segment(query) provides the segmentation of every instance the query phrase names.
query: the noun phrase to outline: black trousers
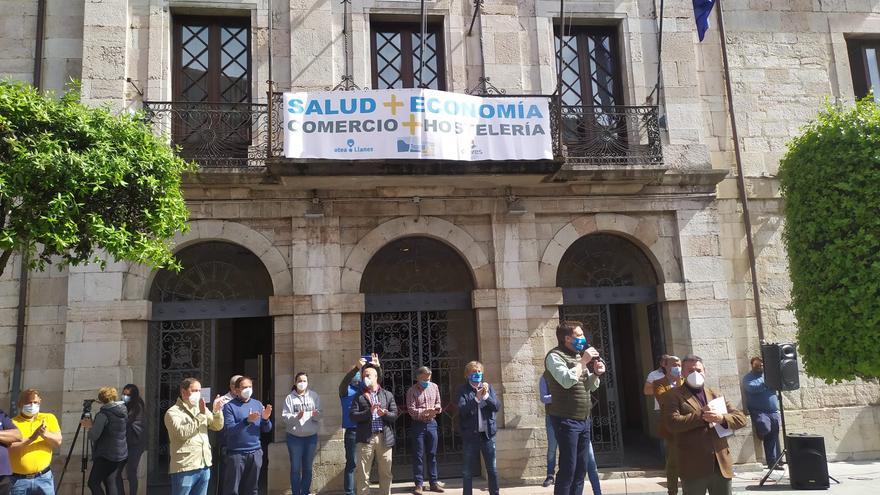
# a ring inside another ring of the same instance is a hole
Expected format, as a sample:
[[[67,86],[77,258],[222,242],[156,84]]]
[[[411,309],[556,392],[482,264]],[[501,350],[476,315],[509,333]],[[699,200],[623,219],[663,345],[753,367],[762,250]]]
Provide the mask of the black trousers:
[[[129,450],[127,459],[121,462],[116,473],[116,483],[118,495],[125,495],[125,490],[123,476],[127,479],[129,487],[128,495],[137,495],[138,489],[138,482],[137,473],[140,459],[145,450],[142,449]]]
[[[88,487],[93,495],[118,495],[116,480],[116,471],[124,461],[111,461],[102,457],[93,458],[92,468],[89,474],[88,481]]]
[[[12,483],[13,483],[12,476],[0,476],[0,495],[9,495],[11,491]]]

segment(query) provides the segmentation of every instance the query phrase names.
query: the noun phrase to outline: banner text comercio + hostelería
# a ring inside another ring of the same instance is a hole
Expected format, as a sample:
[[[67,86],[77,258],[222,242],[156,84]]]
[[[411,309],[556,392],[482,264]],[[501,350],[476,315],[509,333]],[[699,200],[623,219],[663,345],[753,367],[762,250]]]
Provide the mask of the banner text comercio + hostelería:
[[[540,160],[553,158],[547,97],[482,97],[425,89],[304,92],[284,93],[284,153],[286,158],[305,158],[355,160],[385,159],[477,161],[486,160]]]

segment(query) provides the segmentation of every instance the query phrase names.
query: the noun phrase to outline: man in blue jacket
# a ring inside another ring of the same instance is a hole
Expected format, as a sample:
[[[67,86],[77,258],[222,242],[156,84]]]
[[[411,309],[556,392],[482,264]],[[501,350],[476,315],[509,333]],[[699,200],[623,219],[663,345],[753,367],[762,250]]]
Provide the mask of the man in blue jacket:
[[[753,357],[750,362],[752,370],[742,378],[742,386],[746,394],[746,402],[756,436],[762,440],[768,469],[779,456],[779,434],[781,418],[777,393],[766,386],[764,378],[763,360],[758,357]],[[778,464],[776,469],[782,469]]]
[[[457,393],[460,427],[463,445],[463,466],[462,470],[463,486],[463,495],[472,495],[473,466],[481,453],[486,468],[490,495],[500,495],[496,463],[496,452],[495,437],[497,429],[495,418],[500,406],[493,387],[483,380],[483,365],[477,361],[470,361],[465,367],[466,384],[460,386]]]
[[[236,397],[223,407],[224,427],[223,433],[226,449],[226,453],[223,460],[224,468],[221,493],[225,495],[258,495],[259,477],[263,461],[263,454],[259,434],[270,432],[272,428],[270,418],[272,411],[272,405],[265,406],[258,400],[252,398],[253,391],[252,380],[248,377],[244,376],[236,380]]]
[[[344,471],[344,495],[355,495],[354,477],[356,466],[356,452],[357,448],[356,433],[357,424],[349,415],[353,399],[362,391],[360,371],[367,362],[364,357],[359,357],[358,361],[343,378],[339,386],[339,393],[342,415],[342,426],[344,430],[344,444],[346,465]],[[373,353],[370,362],[377,369],[377,376],[382,377],[377,353]]]

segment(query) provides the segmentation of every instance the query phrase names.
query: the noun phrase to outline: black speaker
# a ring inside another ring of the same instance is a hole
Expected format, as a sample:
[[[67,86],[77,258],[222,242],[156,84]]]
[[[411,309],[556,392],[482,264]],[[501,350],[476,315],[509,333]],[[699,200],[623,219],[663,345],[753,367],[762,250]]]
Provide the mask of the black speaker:
[[[810,434],[787,434],[788,446],[789,477],[792,489],[828,489],[830,485],[824,441],[822,436]]]
[[[772,390],[783,391],[795,390],[799,388],[799,377],[797,359],[797,353],[795,345],[790,343],[785,343],[781,344],[762,344],[761,348],[762,356],[764,363],[764,376],[766,386]]]

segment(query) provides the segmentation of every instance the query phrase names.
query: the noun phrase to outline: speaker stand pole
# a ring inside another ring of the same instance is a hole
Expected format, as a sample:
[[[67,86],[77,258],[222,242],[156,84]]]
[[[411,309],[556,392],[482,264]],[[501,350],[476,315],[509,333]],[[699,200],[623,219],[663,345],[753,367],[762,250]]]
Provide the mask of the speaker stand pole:
[[[759,486],[763,486],[771,474],[777,467],[784,457],[787,459],[787,436],[785,419],[783,399],[781,391],[777,391],[777,393],[780,409],[781,426],[783,437],[783,449],[782,451],[769,468],[768,471],[760,481]]]

